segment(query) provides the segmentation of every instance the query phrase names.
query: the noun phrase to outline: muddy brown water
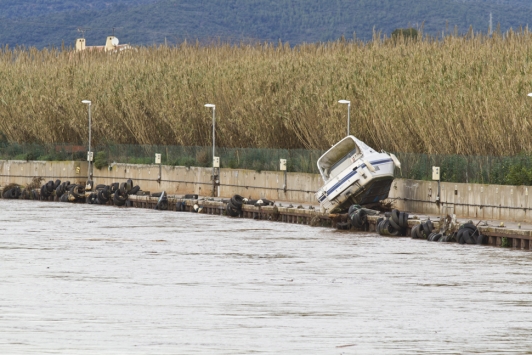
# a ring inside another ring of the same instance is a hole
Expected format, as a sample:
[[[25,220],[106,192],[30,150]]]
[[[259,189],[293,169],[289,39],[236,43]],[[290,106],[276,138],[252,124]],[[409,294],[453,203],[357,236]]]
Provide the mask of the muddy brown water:
[[[532,353],[532,253],[498,248],[435,243],[404,238],[385,238],[370,234],[341,232],[323,228],[194,214],[71,204],[0,200],[0,354],[393,354]]]

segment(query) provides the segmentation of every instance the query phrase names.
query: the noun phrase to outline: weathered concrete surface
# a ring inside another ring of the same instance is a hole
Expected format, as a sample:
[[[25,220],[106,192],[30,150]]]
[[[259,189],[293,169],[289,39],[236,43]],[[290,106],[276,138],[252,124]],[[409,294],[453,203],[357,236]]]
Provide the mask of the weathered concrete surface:
[[[471,184],[441,183],[440,192],[440,203],[437,203],[438,191],[438,182],[396,179],[392,185],[390,195],[395,207],[401,210],[430,215],[456,214],[458,218],[523,222],[532,222],[532,213],[529,198],[529,186],[514,186]],[[318,205],[313,194],[323,185],[319,174],[286,173],[286,192],[284,172],[267,171],[259,172],[241,169],[220,169],[220,185],[216,190],[216,197],[229,197],[236,194],[252,199],[266,198],[271,200]],[[159,165],[113,164],[111,169],[94,170],[94,184],[107,184],[132,178],[143,190],[152,192],[165,190],[170,194],[182,194],[193,193],[209,197],[212,193],[212,168],[161,166],[161,178],[159,182]],[[33,176],[40,176],[47,180],[54,179],[69,180],[74,183],[85,183],[87,175],[87,162],[78,162],[0,161],[0,187],[10,183],[28,184]]]
[[[314,174],[292,173],[286,173],[286,189],[284,189],[285,181],[284,172],[267,171],[259,172],[241,169],[220,169],[220,186],[216,188],[216,197],[229,197],[236,194],[252,199],[266,198],[277,201],[289,201],[297,203],[304,203],[317,204],[314,195],[321,185],[321,176]],[[211,178],[212,174],[212,168],[169,166],[149,165],[125,164],[113,164],[110,169],[93,169],[93,179],[96,184],[108,184],[130,178],[144,190],[153,192],[164,190],[171,194],[183,194],[192,193],[208,196],[212,194],[213,187]],[[74,183],[86,183],[88,162],[0,161],[0,187],[10,183],[28,184],[33,176],[40,176],[47,180],[54,179],[69,180]]]
[[[30,183],[33,177],[43,177],[46,181],[54,179],[69,180],[73,183],[85,183],[87,179],[87,169],[88,163],[79,161],[62,161],[58,162],[40,161],[32,161],[0,160],[0,186],[4,186],[10,183],[17,183],[23,185]]]
[[[316,203],[314,194],[321,185],[321,177],[315,174],[287,173],[286,182],[286,193],[283,188],[285,181],[283,172],[266,171],[260,172],[241,169],[220,169],[220,186],[216,190],[216,197],[229,197],[236,194],[252,199],[266,198],[277,201],[290,201],[300,203]],[[96,184],[105,184],[130,178],[144,190],[151,191],[160,191],[164,190],[171,194],[178,194],[193,193],[207,196],[211,195],[213,187],[211,178],[212,174],[212,168],[208,168],[172,166],[161,166],[161,181],[158,183],[159,171],[159,165],[154,165],[115,164],[110,171],[108,169],[94,170],[94,180]]]
[[[440,183],[440,203],[437,203],[438,191],[438,183],[434,181],[424,181],[400,179],[396,179],[392,186],[389,197],[395,200],[395,208],[420,213],[440,215],[445,214],[455,214],[459,217],[486,220],[493,220],[523,222],[532,222],[532,214],[529,197],[529,186],[523,186],[475,184]]]

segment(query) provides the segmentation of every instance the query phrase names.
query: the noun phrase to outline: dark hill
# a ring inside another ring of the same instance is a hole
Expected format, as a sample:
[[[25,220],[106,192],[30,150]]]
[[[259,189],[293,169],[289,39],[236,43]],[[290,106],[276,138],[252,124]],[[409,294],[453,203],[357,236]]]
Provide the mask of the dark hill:
[[[490,12],[492,13],[494,27],[499,24],[502,31],[527,25],[532,17],[532,5],[529,1],[519,0],[352,0],[162,0],[124,0],[54,1],[4,0],[2,4],[2,18],[0,22],[0,44],[44,47],[49,45],[60,46],[63,40],[66,45],[72,45],[79,35],[77,28],[88,28],[85,34],[89,45],[104,44],[105,36],[111,34],[114,28],[121,42],[137,45],[163,44],[166,38],[169,44],[179,43],[185,39],[206,42],[219,39],[235,43],[241,40],[277,41],[295,43],[335,40],[341,37],[352,38],[355,32],[358,39],[371,40],[374,31],[389,35],[395,28],[414,27],[423,27],[425,33],[435,36],[453,32],[455,25],[459,33],[465,33],[471,25],[475,31],[488,32]]]

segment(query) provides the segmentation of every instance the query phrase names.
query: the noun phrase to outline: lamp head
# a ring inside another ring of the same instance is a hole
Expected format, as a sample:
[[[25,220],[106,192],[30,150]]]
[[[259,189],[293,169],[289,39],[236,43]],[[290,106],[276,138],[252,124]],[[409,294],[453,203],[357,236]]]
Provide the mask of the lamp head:
[[[215,105],[213,104],[205,104],[204,106],[206,107],[215,109]]]
[[[339,100],[338,103],[345,104],[346,104],[350,105],[350,101],[346,100]]]
[[[530,93],[526,96],[532,97],[532,93]]]
[[[91,105],[91,101],[89,100],[82,100],[82,103],[85,104]]]

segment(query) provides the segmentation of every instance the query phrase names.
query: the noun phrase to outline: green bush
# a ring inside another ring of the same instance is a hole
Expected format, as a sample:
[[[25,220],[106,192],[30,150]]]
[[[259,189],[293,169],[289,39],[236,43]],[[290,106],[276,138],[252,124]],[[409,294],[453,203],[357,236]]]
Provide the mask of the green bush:
[[[192,157],[188,156],[183,156],[185,157],[180,157],[170,162],[169,165],[176,166],[183,166],[187,167],[196,166],[196,159]]]
[[[195,165],[196,161],[194,158],[190,157],[185,157],[180,160],[180,166],[190,167]]]
[[[108,166],[109,165],[107,157],[107,153],[105,151],[101,151],[97,153],[94,162],[94,166],[99,170]]]
[[[417,39],[418,35],[418,31],[417,30],[413,28],[409,28],[401,29],[397,28],[399,29],[395,29],[392,33],[392,38],[396,39],[400,35],[405,38]]]
[[[509,244],[508,238],[504,237],[502,237],[501,240],[501,247],[506,248],[510,247],[510,242]]]
[[[130,157],[132,158],[128,158],[126,163],[133,164],[150,164],[154,163],[154,158],[150,157]]]
[[[239,164],[237,160],[235,159],[229,159],[227,163],[228,164],[223,164],[223,161],[221,162],[223,166],[231,169],[237,169],[239,168]]]
[[[29,152],[22,155],[24,156],[24,160],[29,161],[37,160],[38,157],[36,153],[34,152]]]

